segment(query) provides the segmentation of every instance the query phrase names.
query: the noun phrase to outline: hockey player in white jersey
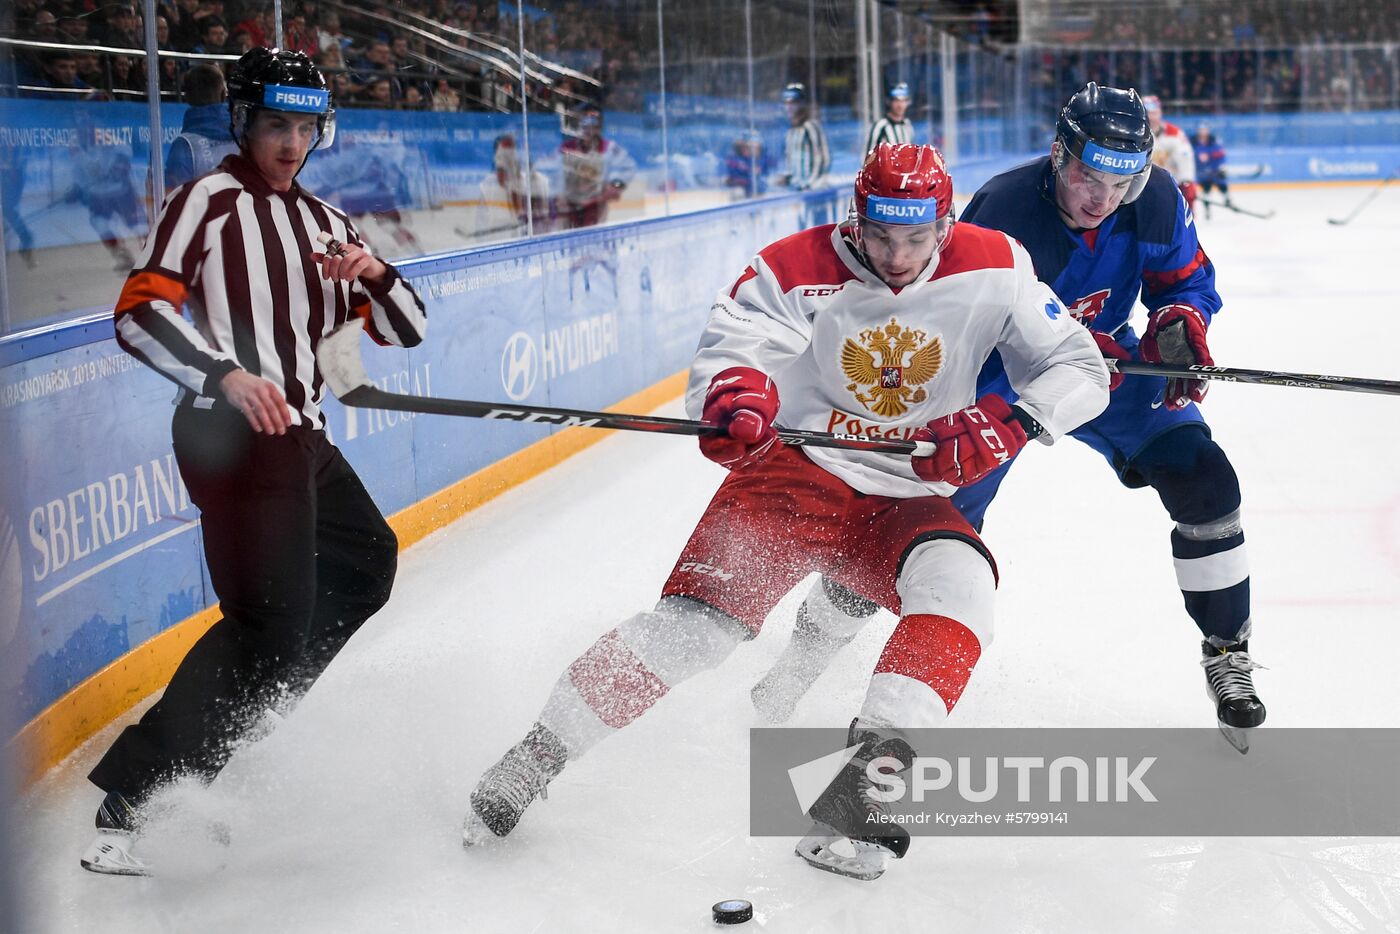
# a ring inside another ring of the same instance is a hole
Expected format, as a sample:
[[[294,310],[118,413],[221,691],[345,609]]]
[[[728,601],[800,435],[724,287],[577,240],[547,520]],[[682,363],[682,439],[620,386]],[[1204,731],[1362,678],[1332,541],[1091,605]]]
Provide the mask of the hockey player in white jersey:
[[[688,412],[725,429],[700,440],[701,453],[730,470],[685,546],[654,608],[624,621],[601,637],[563,674],[527,736],[485,773],[472,794],[463,838],[467,846],[510,833],[526,808],[567,763],[646,712],[678,682],[720,664],[739,644],[754,637],[778,599],[815,570],[901,617],[875,667],[850,740],[866,746],[809,811],[819,829],[799,845],[799,855],[821,868],[868,880],[879,875],[887,855],[903,856],[909,836],[897,823],[864,823],[873,802],[861,795],[866,760],[888,754],[908,768],[914,756],[907,730],[939,725],[949,716],[992,636],[996,573],[990,552],[946,497],[1008,460],[1033,437],[1049,444],[1105,408],[1109,375],[1096,343],[1036,276],[1025,250],[1004,234],[953,222],[951,178],[933,146],[883,145],[866,157],[848,222],[805,230],[764,248],[731,286],[718,294],[692,366],[686,402]],[[844,449],[800,449],[778,442],[774,422],[873,438],[910,438],[934,442],[933,454],[914,458]],[[999,351],[1021,397],[1013,407],[997,396],[975,397],[977,373],[992,351]],[[845,837],[858,855],[838,855],[829,844]]]
[[[1153,94],[1142,98],[1154,139],[1152,151],[1153,163],[1167,170],[1173,176],[1189,208],[1193,211],[1197,193],[1196,161],[1194,151],[1187,134],[1179,127],[1163,119],[1160,99]]]

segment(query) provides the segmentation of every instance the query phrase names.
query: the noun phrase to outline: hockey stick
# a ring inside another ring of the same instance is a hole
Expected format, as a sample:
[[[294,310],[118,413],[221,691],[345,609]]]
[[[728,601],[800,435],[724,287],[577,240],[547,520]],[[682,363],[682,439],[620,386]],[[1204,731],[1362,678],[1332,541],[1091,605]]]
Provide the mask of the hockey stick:
[[[1400,381],[1307,374],[1216,366],[1156,364],[1137,361],[1123,361],[1105,358],[1110,370],[1124,374],[1190,378],[1257,384],[1396,395],[1400,395]]]
[[[1358,216],[1365,207],[1378,196],[1381,191],[1393,181],[1400,177],[1400,165],[1374,188],[1351,213],[1340,219],[1329,218],[1327,223],[1340,226],[1347,224]]]
[[[1271,219],[1277,211],[1257,212],[1239,207],[1228,201],[1219,201],[1198,195],[1197,201],[1212,207],[1221,208],[1247,216],[1263,219]]]
[[[415,396],[385,391],[374,385],[365,371],[359,345],[363,321],[357,319],[342,325],[320,341],[316,356],[326,386],[346,406],[501,420],[566,427],[585,427],[697,436],[719,432],[718,426],[693,420],[570,409]],[[778,427],[778,438],[788,445],[833,448],[927,456],[932,455],[935,446],[930,442],[862,438],[858,436],[791,429]]]
[[[1263,175],[1266,167],[1262,164],[1258,164],[1248,171],[1242,169],[1235,169],[1228,165],[1221,167],[1224,173],[1231,182],[1255,179]]]

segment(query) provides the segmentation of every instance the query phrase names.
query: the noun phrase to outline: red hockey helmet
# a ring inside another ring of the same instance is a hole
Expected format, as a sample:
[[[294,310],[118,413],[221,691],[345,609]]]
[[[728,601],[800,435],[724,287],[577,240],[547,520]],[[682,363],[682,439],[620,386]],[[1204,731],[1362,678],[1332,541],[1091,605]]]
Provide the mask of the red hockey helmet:
[[[931,224],[949,215],[952,207],[953,185],[941,153],[933,146],[908,144],[881,144],[869,153],[855,181],[855,213],[860,217],[883,224],[900,225]]]

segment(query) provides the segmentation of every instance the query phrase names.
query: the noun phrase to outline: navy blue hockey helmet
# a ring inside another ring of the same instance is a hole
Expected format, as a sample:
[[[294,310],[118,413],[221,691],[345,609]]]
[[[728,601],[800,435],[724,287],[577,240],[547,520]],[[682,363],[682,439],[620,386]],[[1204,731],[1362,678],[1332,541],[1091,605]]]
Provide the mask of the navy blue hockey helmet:
[[[335,138],[335,116],[329,87],[319,68],[302,52],[254,47],[230,67],[227,80],[230,127],[233,137],[241,146],[256,111],[260,109],[317,115],[317,138],[312,146],[313,150],[330,148]]]
[[[789,83],[783,89],[781,95],[781,100],[786,103],[805,105],[808,100],[807,91],[805,87],[802,83]]]
[[[1093,170],[1119,176],[1132,176],[1132,181],[1122,203],[1134,201],[1145,187],[1152,165],[1153,138],[1146,109],[1136,90],[1105,87],[1090,82],[1072,96],[1059,115],[1056,128],[1056,172],[1062,171],[1071,157]]]

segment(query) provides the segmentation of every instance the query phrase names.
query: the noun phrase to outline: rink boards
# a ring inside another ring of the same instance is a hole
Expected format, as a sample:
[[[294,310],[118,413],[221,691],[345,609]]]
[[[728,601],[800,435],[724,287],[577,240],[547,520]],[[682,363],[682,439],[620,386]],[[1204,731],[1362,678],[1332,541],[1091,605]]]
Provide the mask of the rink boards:
[[[124,353],[111,336],[111,321],[95,318],[0,346],[0,428],[13,469],[0,490],[0,676],[22,729],[19,752],[29,778],[58,760],[115,716],[161,686],[190,643],[216,618],[197,522],[171,453],[169,427],[174,386]],[[669,219],[646,221],[486,250],[430,257],[401,265],[429,307],[428,339],[414,350],[365,346],[371,378],[392,392],[582,408],[650,408],[676,395],[713,297],[742,271],[756,247],[809,225],[833,220],[841,196],[817,194],[771,198]],[[602,432],[351,409],[327,401],[328,432],[352,462],[406,545],[602,436]]]

